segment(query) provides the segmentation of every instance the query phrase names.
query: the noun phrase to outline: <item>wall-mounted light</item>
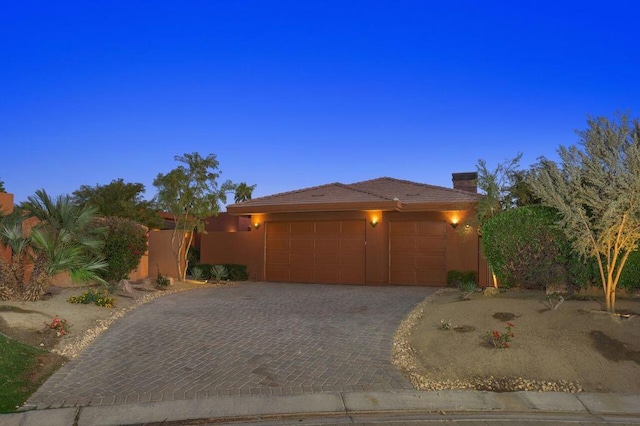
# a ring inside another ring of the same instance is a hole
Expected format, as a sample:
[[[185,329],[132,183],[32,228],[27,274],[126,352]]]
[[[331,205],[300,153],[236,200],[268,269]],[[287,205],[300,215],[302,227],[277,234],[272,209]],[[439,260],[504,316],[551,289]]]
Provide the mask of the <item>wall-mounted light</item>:
[[[459,223],[458,223],[457,219],[454,219],[450,224],[453,229],[456,229]]]
[[[260,227],[260,223],[256,222],[254,224],[254,228],[257,229]]]
[[[375,218],[370,221],[370,225],[374,228],[377,226],[378,222],[379,221]]]

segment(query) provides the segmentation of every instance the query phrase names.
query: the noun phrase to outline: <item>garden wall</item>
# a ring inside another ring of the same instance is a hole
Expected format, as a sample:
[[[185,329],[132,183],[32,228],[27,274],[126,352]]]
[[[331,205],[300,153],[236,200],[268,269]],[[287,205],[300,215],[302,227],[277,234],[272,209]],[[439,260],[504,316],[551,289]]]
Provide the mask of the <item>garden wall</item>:
[[[0,212],[4,214],[10,214],[13,210],[14,197],[13,194],[0,192]],[[8,263],[11,259],[11,253],[10,249],[1,244],[0,245],[0,256],[4,257]]]
[[[175,278],[179,276],[172,248],[171,241],[173,230],[153,230],[149,232],[149,245],[147,261],[147,276],[152,277],[157,277],[159,268],[162,275]],[[183,233],[184,238],[189,234]]]

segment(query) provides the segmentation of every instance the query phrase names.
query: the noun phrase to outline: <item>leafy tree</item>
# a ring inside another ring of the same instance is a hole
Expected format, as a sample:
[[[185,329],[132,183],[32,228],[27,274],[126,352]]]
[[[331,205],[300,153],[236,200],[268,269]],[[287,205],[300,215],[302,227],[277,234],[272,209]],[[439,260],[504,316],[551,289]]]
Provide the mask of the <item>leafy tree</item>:
[[[537,196],[547,205],[556,208],[560,215],[559,225],[565,232],[577,252],[586,257],[594,257],[597,261],[600,278],[604,292],[606,309],[611,312],[615,311],[616,288],[630,253],[637,249],[640,238],[640,124],[637,119],[631,122],[627,114],[619,114],[616,120],[611,121],[604,117],[588,118],[586,130],[576,132],[580,137],[581,150],[578,146],[563,147],[559,148],[560,165],[543,157],[534,169],[530,183]]]
[[[220,174],[218,170],[219,163],[214,154],[210,154],[204,159],[198,152],[173,157],[182,164],[166,174],[159,173],[154,181],[154,186],[158,188],[157,202],[160,208],[172,213],[175,224],[172,235],[172,248],[180,280],[185,279],[188,262],[187,256],[194,237],[194,232],[204,232],[207,218],[218,214],[222,203],[226,203],[226,193],[235,190],[235,185],[228,180],[219,186],[218,181]]]
[[[73,192],[73,202],[81,206],[90,206],[96,208],[99,214],[106,217],[110,216],[114,216],[127,218],[143,224],[150,228],[157,228],[161,226],[163,221],[155,209],[153,201],[148,201],[143,199],[143,195],[145,188],[143,184],[139,183],[126,183],[122,178],[110,181],[112,182],[106,185],[97,185],[94,187],[83,185],[77,190]]]
[[[6,190],[4,186],[4,183],[1,179],[0,182],[0,192],[6,192]]]
[[[517,203],[513,194],[511,191],[514,185],[514,176],[516,175],[522,155],[520,152],[516,157],[498,164],[494,170],[490,171],[487,166],[485,160],[479,159],[477,164],[478,180],[478,190],[484,195],[478,203],[476,207],[477,217],[480,227],[489,219],[500,212],[507,209],[515,207]]]
[[[507,209],[515,207],[517,204],[511,191],[514,185],[514,181],[522,154],[520,152],[517,156],[510,160],[498,164],[494,170],[490,171],[487,166],[485,160],[479,159],[477,164],[478,180],[478,188],[483,196],[476,205],[476,213],[475,217],[478,223],[478,229],[481,236],[486,222],[499,213]],[[492,272],[493,284],[497,288],[497,278],[494,272]],[[489,263],[489,267],[494,271],[494,266]]]
[[[250,186],[243,182],[237,185],[235,189],[235,195],[234,199],[235,203],[239,203],[244,201],[251,200],[253,191],[256,187],[255,184]]]
[[[12,297],[19,297],[30,301],[39,300],[43,294],[49,278],[61,272],[69,271],[73,281],[103,281],[96,273],[107,266],[99,254],[103,242],[92,225],[95,219],[95,209],[73,205],[68,197],[61,196],[54,200],[43,190],[39,190],[18,208],[14,214],[2,218],[0,226],[0,238],[5,245],[11,247],[13,254],[10,265],[4,260],[0,266],[0,272],[3,283],[7,277],[11,278],[0,292]],[[27,285],[23,284],[25,266],[27,261],[34,264]],[[23,231],[25,222],[29,217],[38,219],[25,237]]]

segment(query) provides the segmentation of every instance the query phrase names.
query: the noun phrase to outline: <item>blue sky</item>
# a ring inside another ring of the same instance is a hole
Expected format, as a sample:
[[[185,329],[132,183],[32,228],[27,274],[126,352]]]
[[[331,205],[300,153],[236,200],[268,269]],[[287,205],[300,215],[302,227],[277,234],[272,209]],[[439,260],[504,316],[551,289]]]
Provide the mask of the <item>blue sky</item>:
[[[584,129],[587,115],[611,117],[618,110],[640,116],[640,3],[633,1],[443,2],[373,1],[118,1],[5,1],[0,19],[0,178],[19,203],[40,187],[55,195],[72,192],[81,185],[105,184],[116,178],[145,184],[148,198],[154,195],[153,178],[176,167],[173,157],[187,152],[216,153],[224,179],[258,185],[253,197],[337,181],[347,183],[386,176],[451,187],[451,172],[473,171],[480,157],[492,167],[522,151],[524,168],[541,156],[556,158],[557,147],[578,143],[574,130]]]

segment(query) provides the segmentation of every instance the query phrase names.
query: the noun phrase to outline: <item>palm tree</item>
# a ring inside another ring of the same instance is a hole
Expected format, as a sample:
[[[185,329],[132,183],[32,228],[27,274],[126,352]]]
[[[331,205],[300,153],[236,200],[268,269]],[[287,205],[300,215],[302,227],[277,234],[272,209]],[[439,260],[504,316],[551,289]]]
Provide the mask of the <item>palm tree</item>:
[[[238,203],[252,199],[252,193],[254,189],[255,189],[257,185],[253,185],[249,186],[244,182],[237,184],[235,191],[235,195],[234,199],[235,203]]]
[[[73,281],[92,281],[103,282],[96,272],[108,266],[100,252],[104,241],[99,237],[102,229],[95,226],[96,212],[94,208],[74,205],[68,196],[59,196],[54,200],[43,190],[39,190],[19,207],[27,216],[36,218],[40,222],[31,229],[29,245],[32,251],[33,270],[23,294],[24,300],[39,300],[43,294],[49,278],[61,272],[68,271]]]
[[[8,300],[13,299],[22,293],[26,266],[26,260],[30,243],[30,238],[23,236],[22,227],[22,223],[24,219],[19,213],[15,212],[9,215],[0,215],[0,243],[11,250],[11,257],[9,262],[2,256],[0,256],[0,300]]]

